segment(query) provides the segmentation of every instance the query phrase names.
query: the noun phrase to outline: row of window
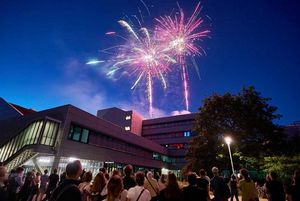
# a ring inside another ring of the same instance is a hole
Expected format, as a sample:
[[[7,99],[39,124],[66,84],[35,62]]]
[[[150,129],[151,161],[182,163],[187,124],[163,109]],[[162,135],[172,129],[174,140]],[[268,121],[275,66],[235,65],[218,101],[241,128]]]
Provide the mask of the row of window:
[[[192,120],[178,121],[174,122],[162,123],[158,124],[148,125],[143,126],[143,130],[151,129],[156,128],[161,128],[172,127],[176,126],[191,125],[191,127],[194,123],[195,121],[194,119]]]
[[[153,153],[153,159],[158,160],[165,162],[174,164],[177,163],[181,163],[185,162],[185,161],[184,157],[170,157],[156,153]]]
[[[188,144],[186,143],[176,143],[174,144],[165,144],[164,146],[170,150],[174,150],[187,149],[188,148]]]
[[[27,145],[37,144],[41,144],[50,146],[54,146],[55,141],[59,125],[58,123],[50,121],[51,120],[44,121],[40,120],[33,123],[32,123],[28,126],[16,136],[9,141],[1,147],[0,152],[0,161],[5,161],[22,148]],[[45,126],[43,132],[41,133],[43,126],[44,124]],[[40,137],[41,134],[41,140],[39,143],[38,141]]]
[[[144,136],[147,138],[151,140],[166,139],[176,138],[183,137],[189,137],[193,136],[193,133],[190,131],[186,131],[182,132],[175,132],[169,133],[157,134]]]
[[[115,149],[119,151],[128,152],[135,155],[146,158],[151,159],[152,159],[152,152],[150,151],[126,142],[112,137],[99,132],[95,132],[79,126],[71,124],[70,130],[69,132],[68,139],[79,142],[104,147]]]

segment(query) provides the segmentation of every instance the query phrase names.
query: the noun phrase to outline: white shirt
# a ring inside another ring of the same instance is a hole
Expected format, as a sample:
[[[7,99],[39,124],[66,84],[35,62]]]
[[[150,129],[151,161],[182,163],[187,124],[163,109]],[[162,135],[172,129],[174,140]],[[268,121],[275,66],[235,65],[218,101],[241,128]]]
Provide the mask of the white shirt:
[[[144,188],[143,186],[136,186],[134,187],[129,189],[128,191],[127,198],[131,200],[129,201],[136,201],[141,192]],[[139,201],[149,201],[151,200],[151,196],[149,191],[146,188],[143,193],[141,195],[139,199]]]

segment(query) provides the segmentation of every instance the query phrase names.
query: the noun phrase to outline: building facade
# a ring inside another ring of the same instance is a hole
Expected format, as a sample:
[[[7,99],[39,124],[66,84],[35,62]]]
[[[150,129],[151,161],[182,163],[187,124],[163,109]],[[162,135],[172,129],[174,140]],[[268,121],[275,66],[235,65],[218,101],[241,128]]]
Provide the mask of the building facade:
[[[118,108],[111,108],[103,110],[99,110],[95,116],[76,107],[71,105],[66,105],[37,112],[33,110],[24,108],[7,102],[0,98],[0,161],[2,161],[9,170],[22,165],[29,168],[34,168],[40,171],[46,168],[49,169],[55,167],[63,170],[68,162],[77,159],[81,159],[84,170],[89,170],[96,173],[100,167],[105,167],[111,170],[116,169],[120,169],[127,164],[132,164],[136,170],[145,168],[156,170],[167,169],[179,171],[185,163],[184,158],[189,138],[193,135],[192,128],[195,114],[191,114],[146,120],[143,120],[140,115],[132,111],[124,111]]]

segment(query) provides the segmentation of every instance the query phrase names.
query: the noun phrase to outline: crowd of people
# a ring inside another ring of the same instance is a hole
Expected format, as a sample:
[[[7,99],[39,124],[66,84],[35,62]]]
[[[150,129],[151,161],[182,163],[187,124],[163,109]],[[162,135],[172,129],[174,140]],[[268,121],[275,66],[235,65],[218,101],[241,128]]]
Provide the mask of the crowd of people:
[[[250,177],[246,169],[241,169],[239,176],[233,174],[228,182],[219,175],[219,170],[216,166],[212,168],[212,178],[207,177],[205,170],[201,169],[198,176],[194,171],[187,174],[187,184],[179,183],[174,173],[170,172],[166,175],[164,174],[160,175],[149,171],[139,171],[134,174],[132,165],[126,165],[123,170],[123,177],[121,171],[115,170],[109,174],[105,168],[101,168],[94,178],[92,172],[83,170],[79,159],[67,164],[65,172],[59,176],[55,168],[49,176],[48,170],[44,170],[43,175],[34,170],[28,171],[24,176],[24,169],[20,166],[8,174],[4,166],[0,166],[0,201],[94,201],[206,201],[211,200],[218,201],[233,200],[234,198],[239,201],[239,191],[242,201],[255,201],[259,199],[259,194],[256,186],[254,182]],[[293,178],[293,183],[289,189],[285,190],[282,184],[278,180],[278,175],[274,172],[270,172],[267,177],[264,187],[265,192],[269,201],[300,201],[300,179],[299,171],[295,171]]]

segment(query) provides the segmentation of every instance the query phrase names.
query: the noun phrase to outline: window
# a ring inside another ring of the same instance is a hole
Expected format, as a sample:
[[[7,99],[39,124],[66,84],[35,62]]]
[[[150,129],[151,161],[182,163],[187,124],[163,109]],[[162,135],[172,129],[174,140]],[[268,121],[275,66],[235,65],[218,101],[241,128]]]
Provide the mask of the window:
[[[81,142],[86,143],[88,143],[89,130],[85,129],[82,130]]]
[[[72,138],[72,140],[77,141],[81,140],[80,139],[80,137],[82,129],[79,127],[75,127],[74,130]]]
[[[130,126],[126,126],[125,129],[126,131],[130,131]]]
[[[184,133],[184,137],[190,137],[191,133],[190,131],[185,131]]]
[[[78,127],[80,126],[71,125],[68,137],[68,139],[75,141],[76,141],[80,142],[85,143],[87,144],[89,139],[89,130],[84,128]]]
[[[125,118],[126,120],[130,120],[131,118],[130,114],[129,116],[128,114]]]

